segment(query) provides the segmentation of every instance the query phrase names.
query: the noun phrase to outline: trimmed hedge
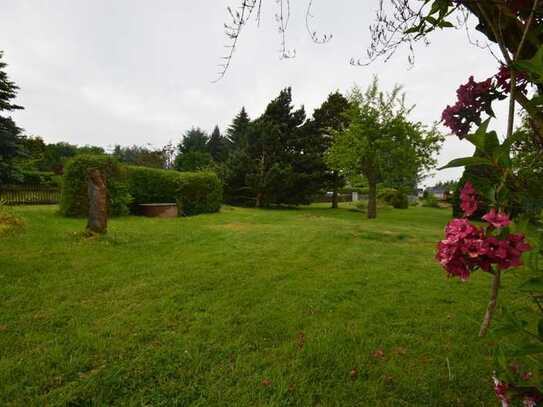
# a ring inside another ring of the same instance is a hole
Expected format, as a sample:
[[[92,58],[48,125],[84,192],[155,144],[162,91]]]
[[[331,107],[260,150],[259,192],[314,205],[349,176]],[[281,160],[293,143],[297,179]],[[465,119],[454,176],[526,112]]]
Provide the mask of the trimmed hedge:
[[[105,175],[108,194],[108,216],[114,216],[123,215],[128,213],[128,206],[132,199],[129,193],[126,181],[126,171],[115,158],[105,155],[100,155],[82,154],[73,158],[66,163],[64,170],[64,175],[60,205],[60,212],[65,216],[87,216],[88,210],[87,173],[89,168],[97,168]]]
[[[216,212],[220,210],[223,197],[223,191],[222,184],[216,174],[212,172],[186,172],[181,174],[179,186],[177,203],[180,210],[184,215],[188,216],[203,213],[207,213]]]
[[[172,170],[166,170],[137,166],[127,166],[128,184],[129,191],[133,198],[133,204],[160,203],[174,203],[177,199],[179,183],[183,173]]]
[[[108,212],[109,216],[123,215],[129,213],[129,205],[134,212],[137,204],[154,203],[177,203],[181,214],[186,216],[219,211],[222,201],[222,184],[216,174],[212,172],[182,172],[135,166],[122,166],[114,157],[103,155],[78,155],[69,161],[65,166],[64,179],[60,207],[61,214],[68,216],[86,216],[88,212],[87,179],[87,169],[92,168],[98,168],[105,174],[108,192]]]

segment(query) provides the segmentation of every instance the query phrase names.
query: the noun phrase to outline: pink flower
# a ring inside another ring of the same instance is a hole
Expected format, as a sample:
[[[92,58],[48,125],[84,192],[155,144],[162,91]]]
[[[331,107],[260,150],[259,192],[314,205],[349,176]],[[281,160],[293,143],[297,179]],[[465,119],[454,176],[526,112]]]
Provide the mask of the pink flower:
[[[445,230],[445,234],[446,238],[455,241],[469,237],[475,238],[480,235],[480,230],[473,225],[466,219],[459,219],[455,218],[448,223]]]
[[[494,390],[497,397],[501,402],[502,407],[509,407],[509,404],[510,400],[507,394],[508,386],[507,384],[501,381],[494,375],[493,374]]]
[[[460,205],[465,217],[468,217],[474,214],[477,209],[478,205],[477,200],[477,194],[471,182],[467,181],[464,185],[460,193],[461,205]]]
[[[498,211],[494,208],[493,208],[481,218],[493,226],[497,228],[502,228],[508,226],[511,222],[507,214],[500,212],[496,212]]]

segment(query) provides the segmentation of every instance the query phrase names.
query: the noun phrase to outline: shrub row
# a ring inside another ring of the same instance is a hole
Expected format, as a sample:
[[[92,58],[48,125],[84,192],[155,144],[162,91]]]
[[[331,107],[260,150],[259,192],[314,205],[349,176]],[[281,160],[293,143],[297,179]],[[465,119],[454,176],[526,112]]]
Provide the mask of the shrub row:
[[[222,185],[217,175],[212,172],[181,172],[170,170],[165,170],[142,167],[130,166],[128,169],[129,190],[134,199],[134,204],[153,203],[167,203],[176,202],[182,214],[188,216],[203,213],[219,212],[222,201]]]
[[[123,166],[113,157],[102,155],[79,155],[68,162],[65,169],[60,209],[61,213],[66,216],[86,216],[88,212],[87,181],[87,172],[89,168],[98,168],[105,174],[108,192],[109,216],[128,214],[130,208],[133,212],[137,204],[152,203],[167,203],[176,202],[184,215],[193,215],[201,213],[217,212],[220,208],[222,201],[222,185],[216,174],[209,172],[193,173],[132,166]]]
[[[106,155],[91,155],[83,154],[76,157],[66,163],[64,170],[64,176],[62,184],[62,191],[60,203],[60,212],[65,216],[87,216],[88,210],[87,171],[91,168],[97,168],[105,175],[108,194],[108,216],[114,216],[123,215],[128,213],[128,206],[132,200],[131,196],[128,190],[126,169],[114,158]]]

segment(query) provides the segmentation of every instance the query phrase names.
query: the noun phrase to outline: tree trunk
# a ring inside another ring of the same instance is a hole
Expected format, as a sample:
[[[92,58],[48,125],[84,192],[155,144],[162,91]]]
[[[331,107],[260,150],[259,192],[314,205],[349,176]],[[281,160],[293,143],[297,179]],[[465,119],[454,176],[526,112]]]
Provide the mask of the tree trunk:
[[[259,208],[262,206],[262,194],[261,192],[257,192],[256,197],[256,201],[255,205],[258,209]]]
[[[368,185],[369,189],[368,194],[368,202],[367,217],[368,219],[372,219],[376,218],[377,214],[377,187],[376,182],[373,178],[368,178]]]
[[[333,179],[333,187],[332,204],[332,208],[338,208],[338,176],[337,172],[334,171],[332,175]]]
[[[493,277],[491,289],[491,294],[490,299],[482,324],[480,328],[479,336],[481,337],[486,334],[490,326],[494,312],[496,308],[497,303],[497,299],[500,283],[500,270],[495,270]]]
[[[93,233],[106,233],[107,229],[107,190],[104,177],[99,169],[93,168],[88,170],[87,175],[87,185],[89,205],[88,216],[87,230]]]

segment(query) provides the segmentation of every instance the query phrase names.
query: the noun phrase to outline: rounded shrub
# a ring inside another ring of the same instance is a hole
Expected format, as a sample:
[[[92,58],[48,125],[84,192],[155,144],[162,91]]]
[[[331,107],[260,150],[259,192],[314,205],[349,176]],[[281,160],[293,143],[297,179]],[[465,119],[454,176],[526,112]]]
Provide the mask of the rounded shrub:
[[[64,170],[64,175],[62,185],[62,191],[60,205],[60,212],[65,216],[87,216],[88,209],[87,173],[90,168],[97,168],[104,174],[106,182],[108,194],[108,216],[114,216],[123,215],[128,213],[128,206],[131,202],[132,198],[129,192],[126,177],[126,171],[115,158],[105,155],[82,154],[74,157],[66,163]]]
[[[409,205],[409,201],[407,195],[401,192],[402,191],[397,191],[393,196],[390,203],[394,208],[399,209],[408,209]]]
[[[216,174],[212,172],[186,172],[181,174],[178,192],[178,197],[177,202],[181,213],[186,216],[195,215],[201,213],[207,213],[216,212],[220,210],[223,197],[223,189],[222,184]]]
[[[399,191],[393,188],[383,188],[378,191],[377,195],[377,199],[382,202],[387,203],[385,204],[391,205],[394,199],[398,192]]]
[[[129,191],[133,198],[133,204],[160,203],[172,203],[176,202],[181,177],[182,173],[174,170],[167,170],[137,166],[127,166],[128,185]]]

